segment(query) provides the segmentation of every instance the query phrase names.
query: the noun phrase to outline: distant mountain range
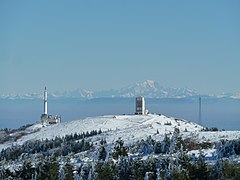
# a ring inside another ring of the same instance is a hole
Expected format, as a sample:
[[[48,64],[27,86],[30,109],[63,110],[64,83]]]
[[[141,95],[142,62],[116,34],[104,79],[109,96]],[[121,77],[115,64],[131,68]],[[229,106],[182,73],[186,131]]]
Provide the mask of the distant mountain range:
[[[83,99],[104,98],[117,98],[121,97],[126,98],[139,96],[143,96],[147,98],[185,98],[195,96],[199,96],[200,94],[194,90],[183,88],[179,88],[165,87],[161,85],[157,82],[152,80],[147,80],[142,82],[131,85],[120,89],[116,89],[96,91],[91,90],[79,89],[63,92],[56,92],[54,93],[48,92],[48,98],[59,99],[65,98],[78,99]],[[42,93],[29,93],[25,94],[1,94],[0,99],[42,99],[43,95]],[[219,95],[201,95],[206,96],[218,98],[223,98],[240,99],[240,93],[226,93]]]

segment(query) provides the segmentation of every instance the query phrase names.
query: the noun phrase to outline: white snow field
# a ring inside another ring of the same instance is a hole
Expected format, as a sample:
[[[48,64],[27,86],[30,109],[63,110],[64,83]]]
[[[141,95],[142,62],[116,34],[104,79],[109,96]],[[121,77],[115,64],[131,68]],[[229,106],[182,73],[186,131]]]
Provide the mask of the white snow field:
[[[125,143],[130,144],[138,140],[145,139],[150,135],[153,139],[162,140],[164,137],[165,133],[170,134],[174,131],[174,128],[178,128],[183,138],[193,137],[199,141],[206,141],[213,142],[218,141],[221,139],[226,139],[231,140],[240,138],[240,131],[225,131],[207,132],[201,131],[203,127],[195,123],[162,115],[152,114],[147,115],[108,115],[96,117],[89,117],[84,119],[76,120],[69,122],[65,122],[60,124],[45,126],[39,123],[33,125],[25,130],[28,134],[23,136],[15,142],[8,142],[0,145],[0,151],[10,146],[19,144],[20,145],[29,140],[38,140],[51,139],[57,136],[62,137],[68,134],[81,133],[94,130],[101,130],[105,133],[100,134],[100,136],[105,138],[108,143],[114,143],[117,139],[121,137]]]

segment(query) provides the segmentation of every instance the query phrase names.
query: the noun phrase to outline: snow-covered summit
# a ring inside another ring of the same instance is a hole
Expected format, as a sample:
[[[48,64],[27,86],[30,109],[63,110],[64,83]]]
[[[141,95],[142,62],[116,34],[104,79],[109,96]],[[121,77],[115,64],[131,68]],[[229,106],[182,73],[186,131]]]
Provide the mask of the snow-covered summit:
[[[146,115],[109,115],[94,117],[90,117],[83,119],[66,122],[59,124],[49,126],[45,126],[38,123],[34,125],[29,127],[25,130],[26,132],[22,137],[15,142],[7,142],[3,144],[0,144],[0,150],[7,147],[17,144],[22,144],[27,141],[32,140],[52,139],[56,137],[64,137],[65,135],[76,134],[74,133],[80,134],[84,132],[90,132],[94,130],[100,130],[104,132],[100,136],[104,137],[108,142],[115,142],[118,138],[122,138],[126,142],[130,144],[141,139],[145,139],[150,136],[154,138],[159,140],[163,139],[165,134],[172,134],[175,128],[179,129],[181,135],[185,138],[193,136],[197,138],[200,141],[209,141],[213,142],[222,139],[235,139],[240,138],[240,131],[227,131],[207,132],[201,131],[203,127],[195,123],[184,120],[166,116],[162,115],[152,114]]]
[[[194,123],[178,119],[167,117],[163,115],[104,115],[106,116],[92,117],[86,118],[81,120],[77,120],[56,125],[50,126],[43,128],[38,132],[22,138],[20,141],[23,141],[33,139],[46,139],[46,138],[50,139],[56,136],[64,136],[68,134],[81,133],[94,130],[100,130],[105,131],[114,132],[117,140],[120,137],[126,139],[132,138],[136,139],[136,137],[139,139],[152,135],[156,134],[157,130],[161,134],[170,133],[174,131],[174,128],[179,128],[180,131],[185,131],[196,132],[200,131],[203,127]]]
[[[102,130],[103,132],[107,132],[105,135],[111,142],[116,140],[120,137],[128,141],[143,139],[151,135],[152,136],[158,132],[160,135],[164,135],[166,133],[170,133],[174,131],[174,128],[179,128],[180,132],[187,131],[192,132],[196,132],[200,131],[203,127],[194,123],[183,120],[167,117],[163,115],[150,114],[148,115],[109,115],[94,117],[90,117],[83,119],[66,122],[59,124],[48,126],[44,126],[39,123],[29,127],[25,130],[26,132],[24,136],[17,140],[14,144],[22,144],[28,140],[47,139],[51,139],[57,136],[62,137],[69,134],[88,132],[95,130]],[[4,148],[4,144],[0,144],[0,150]]]

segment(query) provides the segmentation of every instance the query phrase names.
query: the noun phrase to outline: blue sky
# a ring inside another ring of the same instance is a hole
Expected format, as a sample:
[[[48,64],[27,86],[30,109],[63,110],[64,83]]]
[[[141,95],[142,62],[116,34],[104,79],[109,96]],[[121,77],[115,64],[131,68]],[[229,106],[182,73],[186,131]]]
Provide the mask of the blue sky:
[[[240,1],[223,1],[219,0],[207,1],[143,1],[139,0],[127,1],[47,1],[43,0],[39,1],[15,1],[1,0],[0,5],[0,93],[21,93],[37,91],[41,91],[46,84],[51,91],[61,91],[81,88],[98,90],[103,89],[119,88],[130,84],[148,79],[156,80],[164,86],[177,87],[186,87],[196,90],[201,93],[215,93],[240,91],[240,13]]]

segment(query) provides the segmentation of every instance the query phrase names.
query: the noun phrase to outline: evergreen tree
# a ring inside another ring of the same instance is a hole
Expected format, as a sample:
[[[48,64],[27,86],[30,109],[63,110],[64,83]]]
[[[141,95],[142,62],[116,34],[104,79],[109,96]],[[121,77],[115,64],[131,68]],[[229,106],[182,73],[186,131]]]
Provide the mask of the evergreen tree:
[[[177,128],[175,128],[172,136],[170,141],[170,145],[169,150],[171,153],[176,152],[180,149],[181,145],[184,143],[181,136],[180,135],[180,130]]]
[[[104,146],[101,146],[98,150],[98,159],[101,160],[105,161],[107,154],[107,152]]]
[[[213,168],[213,172],[211,173],[214,175],[212,175],[214,179],[220,179],[221,176],[222,178],[223,168],[223,162],[222,158],[218,157],[215,164]]]
[[[155,158],[151,157],[147,159],[145,165],[145,171],[148,172],[148,179],[156,179],[157,177],[157,168],[156,166],[157,162]]]
[[[205,180],[209,178],[210,176],[207,166],[207,165],[204,159],[205,157],[201,151],[200,154],[198,158],[197,166],[198,168],[197,167],[197,172],[196,177],[199,179]]]
[[[114,150],[112,154],[113,158],[116,159],[117,159],[121,156],[127,156],[128,154],[127,155],[128,151],[128,148],[124,146],[124,141],[120,138],[116,141],[115,145]]]
[[[145,140],[141,140],[140,144],[138,145],[140,146],[138,151],[140,151],[138,152],[144,155],[151,154],[154,150],[155,141],[150,137],[152,136],[150,136]]]
[[[42,160],[42,161],[38,166],[37,172],[37,176],[36,179],[39,180],[50,180],[51,178],[49,171],[49,170],[51,166],[51,164],[47,161]]]
[[[144,163],[143,160],[133,160],[131,167],[132,171],[132,179],[137,180],[143,180],[146,172],[145,169]]]
[[[192,162],[188,164],[188,168],[186,169],[188,169],[189,179],[197,179],[197,175],[196,177],[197,171],[197,165],[194,163]]]
[[[100,145],[104,145],[107,144],[106,139],[104,139],[102,138],[100,142]]]
[[[240,155],[240,138],[239,140],[235,140],[235,143],[234,150],[237,155]]]
[[[197,160],[197,164],[193,163],[189,163],[188,169],[189,173],[189,178],[192,179],[196,179],[203,180],[210,179],[210,174],[208,170],[207,165],[204,159],[205,157],[201,151],[200,154]]]
[[[220,178],[225,179],[229,179],[238,180],[240,176],[240,164],[232,163],[226,160],[226,161],[223,162],[223,166],[222,177]]]
[[[113,162],[114,161],[110,161],[104,162],[100,161],[95,164],[95,170],[94,179],[99,180],[115,180],[117,179],[116,175],[117,171],[116,166]]]
[[[85,163],[85,165],[84,163],[81,169],[80,175],[80,179],[85,180],[89,179],[88,178],[88,174],[89,176],[90,169],[89,165]]]
[[[65,180],[73,180],[74,179],[73,176],[73,166],[71,164],[67,163],[66,163],[64,167],[64,173],[65,171],[64,176],[65,174],[64,179]]]
[[[4,170],[3,165],[0,161],[0,179],[4,179]]]
[[[33,175],[34,177],[35,172],[34,167],[33,169],[30,161],[24,161],[20,175],[20,178],[25,179],[32,179]]]
[[[154,146],[154,153],[156,154],[160,154],[162,152],[161,149],[161,143],[158,141],[157,141]]]
[[[118,170],[118,180],[127,180],[131,179],[131,173],[132,175],[131,169],[129,165],[129,162],[127,157],[125,157],[121,156],[118,162],[117,168]]]
[[[170,144],[170,138],[166,135],[168,134],[165,134],[164,139],[161,144],[162,145],[161,150],[162,153],[168,153],[169,152]]]
[[[50,166],[49,172],[50,176],[50,179],[58,179],[59,173],[59,165],[55,156],[53,156],[51,157]]]
[[[2,173],[2,177],[4,177],[1,179],[14,179],[15,176],[13,174],[9,169],[4,169]]]

